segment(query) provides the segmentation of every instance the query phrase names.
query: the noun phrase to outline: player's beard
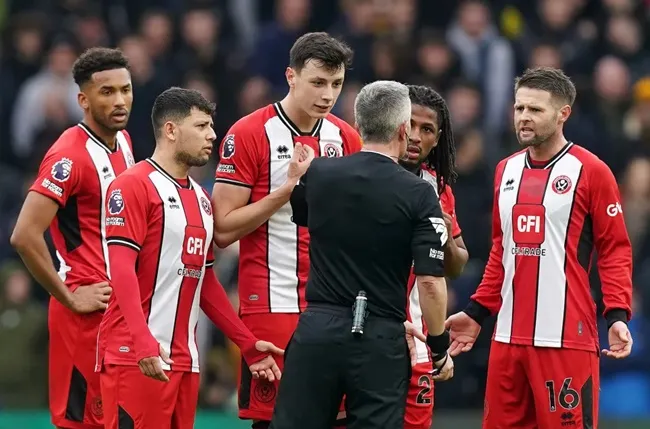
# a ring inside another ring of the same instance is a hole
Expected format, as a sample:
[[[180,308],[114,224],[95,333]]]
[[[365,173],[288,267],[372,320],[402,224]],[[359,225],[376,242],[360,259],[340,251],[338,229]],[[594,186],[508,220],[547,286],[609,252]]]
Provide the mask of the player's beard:
[[[201,167],[207,164],[209,160],[209,157],[194,156],[185,151],[178,151],[175,156],[176,162],[181,163],[179,164],[184,164],[190,167]]]
[[[555,133],[555,129],[554,124],[549,124],[549,126],[543,128],[540,132],[534,131],[535,134],[533,138],[528,140],[522,141],[519,135],[519,131],[515,132],[520,146],[525,148],[530,147],[539,147],[550,139]]]

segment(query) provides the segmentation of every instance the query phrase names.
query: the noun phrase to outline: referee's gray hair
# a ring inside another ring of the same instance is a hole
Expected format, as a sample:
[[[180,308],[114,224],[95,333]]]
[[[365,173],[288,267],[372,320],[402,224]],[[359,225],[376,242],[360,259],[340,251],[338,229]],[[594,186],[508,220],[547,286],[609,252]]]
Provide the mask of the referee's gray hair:
[[[398,82],[384,80],[371,83],[363,87],[356,98],[354,106],[355,121],[364,142],[383,143],[390,143],[401,125],[410,121],[411,113],[411,104],[408,87]]]

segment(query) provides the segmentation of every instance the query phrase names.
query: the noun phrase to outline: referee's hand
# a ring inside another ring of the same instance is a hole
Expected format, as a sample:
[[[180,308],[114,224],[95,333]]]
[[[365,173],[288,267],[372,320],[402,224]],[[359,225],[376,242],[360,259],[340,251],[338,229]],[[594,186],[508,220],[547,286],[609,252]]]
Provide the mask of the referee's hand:
[[[426,336],[416,327],[411,322],[405,321],[404,325],[406,333],[406,338],[409,350],[410,358],[412,367],[417,364],[417,351],[416,347],[415,338],[416,338],[426,343]]]
[[[256,349],[261,352],[269,353],[270,355],[261,360],[250,365],[249,368],[254,379],[266,379],[270,382],[281,379],[281,372],[277,364],[271,355],[272,354],[279,356],[284,356],[284,350],[274,345],[273,343],[265,341],[257,341],[255,345]]]

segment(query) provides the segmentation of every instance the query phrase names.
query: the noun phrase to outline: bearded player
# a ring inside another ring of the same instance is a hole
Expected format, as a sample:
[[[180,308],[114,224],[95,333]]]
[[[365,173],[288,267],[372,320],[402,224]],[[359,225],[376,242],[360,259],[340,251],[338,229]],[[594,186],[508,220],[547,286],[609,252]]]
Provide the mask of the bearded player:
[[[199,356],[196,331],[200,309],[239,347],[252,373],[273,380],[281,374],[269,352],[283,353],[270,343],[257,340],[238,318],[213,270],[213,218],[208,194],[188,175],[191,168],[205,165],[210,157],[215,136],[212,126],[215,107],[196,91],[171,87],[156,98],[151,113],[157,147],[151,157],[139,163],[112,183],[108,191],[106,226],[113,294],[99,329],[96,371],[101,372],[101,389],[104,402],[106,429],[136,428],[141,429],[192,429],[194,425],[199,389]]]
[[[455,152],[455,143],[448,109],[445,100],[434,90],[428,87],[410,85],[409,90],[412,108],[411,121],[411,132],[406,157],[399,161],[402,166],[430,183],[437,192],[445,221],[449,238],[445,247],[445,273],[447,277],[454,278],[460,274],[468,259],[468,255],[455,214],[455,200],[450,184],[455,181],[456,175],[454,170]],[[431,427],[434,401],[433,382],[436,377],[432,375],[435,365],[425,343],[416,339],[417,363],[413,368],[405,415],[405,429],[427,429]],[[426,333],[419,301],[419,295],[414,274],[409,279],[408,319],[418,328]],[[442,366],[446,356],[440,356],[435,367]]]
[[[560,69],[536,68],[525,72],[515,83],[514,123],[519,143],[525,149],[501,161],[495,171],[493,219],[493,244],[483,279],[465,310],[450,317],[447,322],[452,341],[449,354],[456,355],[471,350],[485,317],[498,314],[489,360],[483,428],[507,427],[548,429],[569,426],[580,428],[598,428],[599,348],[595,306],[589,282],[593,250],[598,253],[598,269],[603,291],[604,316],[607,321],[609,349],[601,351],[604,355],[618,359],[630,356],[632,340],[627,324],[631,317],[632,283],[632,251],[623,216],[617,183],[609,167],[593,154],[563,137],[563,126],[570,116],[576,93],[575,85]]]
[[[115,177],[134,164],[130,139],[125,130],[133,99],[131,79],[127,60],[119,50],[93,47],[79,57],[73,67],[72,74],[80,89],[78,101],[84,112],[83,122],[66,130],[47,152],[41,164],[36,181],[30,188],[11,238],[11,242],[34,277],[52,296],[49,307],[49,392],[52,421],[57,428],[86,429],[103,429],[103,415],[98,374],[93,373],[98,329],[112,289],[106,283],[109,266],[104,224],[106,190]],[[58,273],[54,266],[43,236],[49,226],[59,263]]]
[[[219,247],[225,247],[240,239],[239,286],[240,312],[243,321],[258,338],[271,342],[282,348],[286,346],[297,324],[300,312],[305,308],[304,290],[309,270],[308,247],[308,232],[291,221],[290,195],[297,182],[286,178],[295,143],[310,146],[318,156],[336,157],[358,152],[361,147],[360,137],[352,127],[330,113],[341,91],[346,71],[351,62],[352,52],[348,46],[325,33],[308,33],[299,38],[291,49],[286,75],[290,91],[283,100],[260,109],[241,119],[232,126],[221,145],[221,159],[217,169],[212,199],[215,213],[215,241]],[[268,428],[273,412],[278,384],[253,379],[243,364],[239,392],[239,418],[254,420],[253,428]],[[282,368],[282,359],[277,362]]]

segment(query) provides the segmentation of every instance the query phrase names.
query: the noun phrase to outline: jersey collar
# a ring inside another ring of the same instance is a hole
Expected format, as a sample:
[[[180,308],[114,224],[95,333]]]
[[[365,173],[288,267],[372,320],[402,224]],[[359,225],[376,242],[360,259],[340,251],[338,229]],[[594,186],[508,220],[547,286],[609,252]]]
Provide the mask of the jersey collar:
[[[147,158],[146,161],[156,170],[167,179],[173,183],[176,187],[184,189],[193,189],[192,180],[188,177],[187,186],[183,185],[180,183],[168,173],[158,164],[151,158]]]
[[[78,122],[78,126],[88,135],[89,139],[98,145],[103,149],[110,154],[110,153],[114,153],[119,151],[119,143],[116,137],[115,147],[116,148],[112,149],[94,132],[92,130],[89,126],[82,122]]]
[[[526,150],[525,161],[525,167],[531,169],[549,169],[553,167],[570,149],[573,145],[573,142],[568,141],[564,147],[549,160],[542,164],[533,162],[531,158],[528,150]]]
[[[308,132],[304,132],[300,131],[299,127],[293,123],[284,110],[281,105],[282,104],[278,102],[273,104],[275,110],[282,123],[291,131],[292,135],[297,136],[309,136],[313,137],[318,136],[323,123],[323,119],[318,119],[312,130]]]

